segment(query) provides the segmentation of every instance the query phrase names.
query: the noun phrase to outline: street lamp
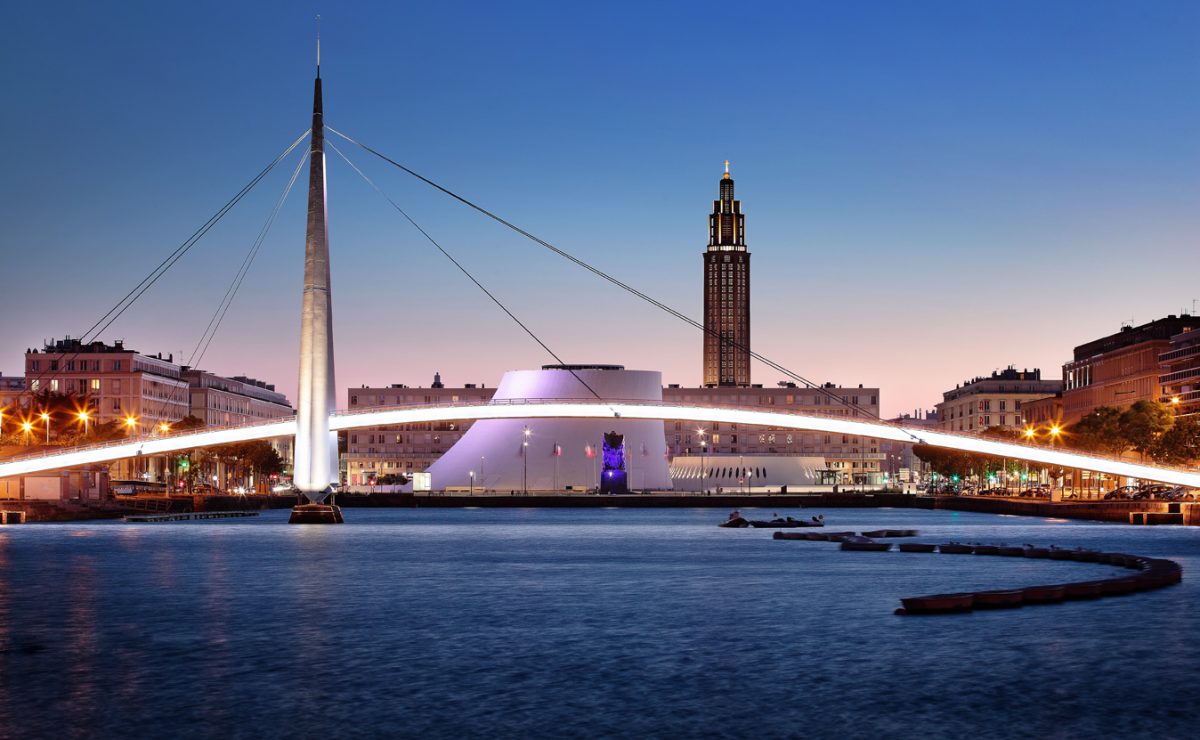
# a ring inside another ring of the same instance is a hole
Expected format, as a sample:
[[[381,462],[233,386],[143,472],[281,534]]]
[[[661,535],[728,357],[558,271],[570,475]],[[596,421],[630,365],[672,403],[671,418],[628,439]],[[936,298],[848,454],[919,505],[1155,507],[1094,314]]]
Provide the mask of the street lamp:
[[[485,456],[480,455],[479,477],[484,494],[486,492],[486,485],[484,481],[484,464]]]
[[[470,495],[474,496],[473,495],[473,491],[475,476],[475,471],[471,470],[473,471],[469,471],[470,487]]]
[[[40,417],[45,425],[45,441],[48,446],[50,439],[50,414],[46,412],[41,412]]]
[[[85,437],[88,433],[90,416],[86,410],[82,410],[78,412],[78,418],[83,422],[84,426],[84,431]]]
[[[128,431],[131,433],[134,431],[137,425],[137,418],[131,415],[125,418],[124,421]]]
[[[170,431],[170,424],[164,422],[159,425],[159,429],[160,433],[165,434]]]
[[[25,435],[25,444],[28,445],[31,435],[33,426],[32,422],[26,420],[21,423],[21,428]]]
[[[526,425],[523,432],[524,436],[522,456],[523,460],[523,495],[528,495],[527,475],[528,467],[529,438],[531,433]]]
[[[1023,435],[1028,441],[1032,442],[1035,438],[1036,432],[1034,427],[1031,426],[1024,429]]]

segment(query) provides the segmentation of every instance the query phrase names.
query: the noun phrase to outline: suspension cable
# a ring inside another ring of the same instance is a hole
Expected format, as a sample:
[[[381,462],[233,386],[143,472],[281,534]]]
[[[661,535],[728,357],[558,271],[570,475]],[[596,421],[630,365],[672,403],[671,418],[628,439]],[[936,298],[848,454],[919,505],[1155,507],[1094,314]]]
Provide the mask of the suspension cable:
[[[250,247],[244,259],[187,360],[186,365],[198,369],[227,312],[238,292],[263,243],[293,187],[303,166],[308,159],[310,153],[305,148],[284,189]],[[156,417],[161,418],[167,404],[176,402],[175,388],[167,396],[161,403]]]
[[[751,349],[745,344],[726,337],[696,320],[541,238],[504,219],[498,215],[394,160],[375,149],[349,136],[326,124],[326,128],[340,137],[506,227],[584,269],[676,318],[716,338],[726,346],[733,346],[769,367],[857,412],[861,412],[865,417],[883,421],[878,414],[853,403],[831,391]],[[923,441],[911,432],[898,425],[893,425],[918,442]]]
[[[331,141],[327,141],[337,154],[369,185],[411,224],[428,241],[510,318],[530,337],[558,363],[566,369],[601,403],[606,401],[566,363],[535,333],[453,256],[372,180],[360,169]]]
[[[310,129],[304,132],[255,176],[202,225],[198,228],[85,332],[79,336],[80,348],[68,358],[60,358],[60,365],[65,368],[66,363],[78,357],[85,345],[94,340],[127,310],[214,226],[269,173],[309,135]],[[33,392],[33,385],[40,386],[43,379],[57,375],[62,371],[50,372],[48,368],[30,382],[29,391]]]

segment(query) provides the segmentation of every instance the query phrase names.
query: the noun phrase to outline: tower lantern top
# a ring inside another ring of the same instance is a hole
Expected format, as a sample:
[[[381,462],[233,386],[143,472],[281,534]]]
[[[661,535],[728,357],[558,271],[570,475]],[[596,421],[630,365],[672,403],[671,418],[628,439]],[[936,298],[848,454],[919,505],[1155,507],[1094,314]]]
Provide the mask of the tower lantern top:
[[[731,179],[729,168],[730,163],[729,160],[724,160],[724,172],[723,179]]]

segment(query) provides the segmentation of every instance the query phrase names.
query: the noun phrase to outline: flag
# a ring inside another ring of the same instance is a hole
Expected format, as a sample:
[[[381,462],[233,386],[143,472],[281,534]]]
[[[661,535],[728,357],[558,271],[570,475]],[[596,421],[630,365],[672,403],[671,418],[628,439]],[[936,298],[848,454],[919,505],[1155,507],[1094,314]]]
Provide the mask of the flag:
[[[562,449],[560,445],[555,441],[552,454],[556,457],[562,456]]]

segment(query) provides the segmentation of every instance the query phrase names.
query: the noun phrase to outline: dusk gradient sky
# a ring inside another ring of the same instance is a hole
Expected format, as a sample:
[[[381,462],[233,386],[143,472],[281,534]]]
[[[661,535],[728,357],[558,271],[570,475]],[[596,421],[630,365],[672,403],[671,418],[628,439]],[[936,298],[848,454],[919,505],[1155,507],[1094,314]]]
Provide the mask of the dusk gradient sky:
[[[5,164],[1,176],[5,319],[0,325],[0,372],[20,374],[24,349],[86,329],[308,125],[313,71],[313,15],[321,13],[326,122],[696,318],[701,315],[701,253],[724,159],[731,160],[752,257],[753,347],[815,381],[881,387],[884,414],[931,406],[956,382],[1012,364],[1056,377],[1076,344],[1192,306],[1200,293],[1200,4],[1193,2],[514,2],[7,3],[3,64]],[[350,385],[399,383],[496,384],[502,372],[552,361],[330,151],[328,182],[339,405]],[[343,150],[567,360],[663,370],[665,382],[699,384],[701,335],[365,154]],[[188,356],[296,162],[289,158],[102,337],[147,352]],[[304,224],[303,175],[201,366],[220,374],[252,374],[295,396]],[[771,386],[781,377],[758,365],[753,380]]]

